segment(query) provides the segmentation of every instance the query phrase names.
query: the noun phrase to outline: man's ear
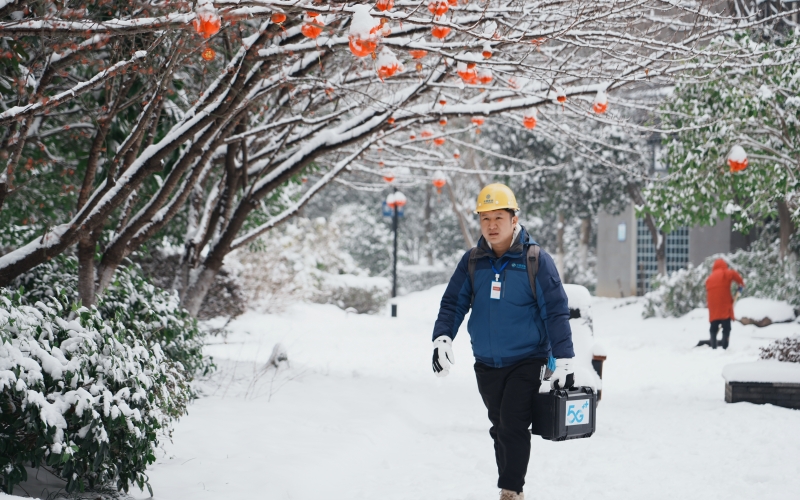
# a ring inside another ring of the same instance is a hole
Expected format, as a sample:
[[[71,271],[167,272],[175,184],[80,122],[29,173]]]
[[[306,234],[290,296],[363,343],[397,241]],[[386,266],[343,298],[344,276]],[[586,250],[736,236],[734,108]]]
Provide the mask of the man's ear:
[[[516,226],[518,222],[518,216],[514,215],[511,220],[512,224],[512,226]]]

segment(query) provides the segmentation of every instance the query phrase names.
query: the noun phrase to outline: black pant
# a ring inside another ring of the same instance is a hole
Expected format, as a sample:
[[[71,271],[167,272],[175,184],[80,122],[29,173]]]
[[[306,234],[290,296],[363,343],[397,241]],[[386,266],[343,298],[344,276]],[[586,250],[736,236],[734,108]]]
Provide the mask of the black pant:
[[[493,438],[499,477],[497,487],[522,493],[530,455],[531,434],[528,429],[532,421],[534,395],[538,393],[541,382],[540,378],[545,359],[527,359],[510,366],[501,368],[493,368],[478,362],[474,365],[480,394],[487,409],[489,418],[492,424],[489,435]]]
[[[731,329],[731,319],[726,319],[722,320],[715,320],[710,323],[710,344],[712,348],[717,349],[717,335],[720,325],[722,326],[722,339],[721,344],[723,349],[727,349],[729,342],[729,337]]]

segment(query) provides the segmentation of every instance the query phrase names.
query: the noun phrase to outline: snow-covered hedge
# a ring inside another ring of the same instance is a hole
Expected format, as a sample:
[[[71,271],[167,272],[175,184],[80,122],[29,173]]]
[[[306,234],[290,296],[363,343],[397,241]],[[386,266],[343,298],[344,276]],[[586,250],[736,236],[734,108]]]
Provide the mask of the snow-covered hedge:
[[[376,313],[382,310],[390,296],[391,285],[388,279],[380,277],[357,276],[345,274],[341,275],[327,275],[319,293],[315,298],[316,302],[333,304],[343,309],[354,309],[359,313]]]
[[[3,489],[8,492],[27,477],[25,466],[47,466],[66,481],[65,490],[74,491],[112,483],[124,491],[132,484],[149,487],[144,469],[154,461],[159,436],[169,433],[171,422],[185,413],[191,395],[184,369],[179,363],[170,360],[157,343],[148,343],[118,320],[105,320],[97,309],[75,308],[73,320],[65,319],[70,299],[62,288],[61,292],[29,305],[24,305],[21,294],[0,289],[0,455]]]
[[[250,302],[257,309],[270,312],[279,311],[293,301],[299,300],[303,301],[334,304],[344,309],[353,308],[360,312],[377,312],[384,306],[389,296],[388,282],[385,278],[369,277],[366,269],[360,269],[351,256],[344,250],[341,220],[337,217],[311,219],[298,217],[267,234],[254,245],[236,254],[240,268],[239,273]]]
[[[653,290],[645,295],[645,307],[643,313],[643,317],[666,317],[670,316],[679,317],[698,307],[706,307],[706,298],[705,281],[709,274],[709,268],[704,264],[694,268],[690,263],[688,268],[679,270],[666,277],[654,277],[652,284]]]
[[[206,373],[211,367],[211,361],[202,355],[203,337],[196,322],[186,310],[181,308],[178,295],[153,286],[144,278],[141,268],[135,264],[117,270],[112,282],[98,299],[96,306],[102,318],[117,321],[148,344],[158,343],[165,354],[173,361],[180,362],[190,376],[197,372]],[[21,300],[26,304],[31,305],[62,292],[68,301],[65,305],[67,312],[79,303],[77,288],[78,261],[75,257],[61,256],[36,267],[15,279],[12,288],[24,290]]]
[[[775,359],[779,361],[788,362],[800,363],[800,336],[795,336],[777,340],[766,347],[760,348],[760,359]]]
[[[3,490],[10,491],[14,485],[26,479],[25,467],[47,467],[64,479],[67,492],[110,485],[126,491],[130,485],[147,486],[146,467],[155,460],[155,447],[171,432],[171,423],[185,413],[192,393],[189,383],[194,372],[209,370],[210,361],[202,357],[202,338],[194,320],[179,305],[177,297],[145,282],[138,267],[118,270],[113,283],[91,309],[79,307],[76,290],[78,262],[72,257],[59,257],[16,279],[16,291],[0,288],[0,469]]]
[[[788,258],[781,261],[777,242],[767,245],[759,241],[751,251],[740,250],[732,254],[720,254],[709,257],[701,265],[677,271],[664,279],[654,278],[653,291],[645,295],[645,305],[643,316],[679,317],[698,307],[707,307],[705,281],[710,274],[714,261],[721,257],[734,269],[742,275],[746,285],[742,297],[755,297],[786,301],[794,307],[800,307],[800,278],[797,271],[797,262]]]

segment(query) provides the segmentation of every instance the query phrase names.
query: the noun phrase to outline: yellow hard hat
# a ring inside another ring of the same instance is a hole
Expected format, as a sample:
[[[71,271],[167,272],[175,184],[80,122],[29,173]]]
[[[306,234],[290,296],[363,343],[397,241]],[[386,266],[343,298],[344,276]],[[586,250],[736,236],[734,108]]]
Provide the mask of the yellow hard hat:
[[[517,212],[519,208],[514,194],[508,186],[499,183],[495,183],[486,186],[480,192],[477,199],[475,213],[479,213],[488,211],[504,209],[512,209]]]

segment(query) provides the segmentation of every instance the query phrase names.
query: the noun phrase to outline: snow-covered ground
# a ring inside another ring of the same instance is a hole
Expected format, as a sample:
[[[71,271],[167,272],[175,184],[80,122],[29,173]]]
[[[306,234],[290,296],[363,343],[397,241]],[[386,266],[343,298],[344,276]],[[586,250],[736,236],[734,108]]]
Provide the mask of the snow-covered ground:
[[[432,375],[430,334],[444,286],[399,298],[399,318],[348,314],[333,306],[303,304],[277,315],[248,313],[232,324],[233,335],[213,340],[207,351],[215,357],[220,369],[202,385],[204,394],[177,425],[172,442],[149,472],[156,500],[257,499],[328,500],[497,499],[496,472],[486,413],[476,388],[468,335],[464,327],[454,343],[456,366],[444,380]],[[800,323],[779,324],[763,328],[734,324],[729,350],[692,347],[707,336],[707,311],[699,309],[680,319],[641,319],[641,305],[632,299],[594,299],[594,334],[608,352],[596,434],[590,439],[553,443],[535,437],[526,488],[530,499],[797,499],[800,488],[800,412],[776,407],[724,403],[724,365],[756,360],[759,346],[800,331]],[[277,341],[286,346],[291,366],[280,370],[261,370]]]

